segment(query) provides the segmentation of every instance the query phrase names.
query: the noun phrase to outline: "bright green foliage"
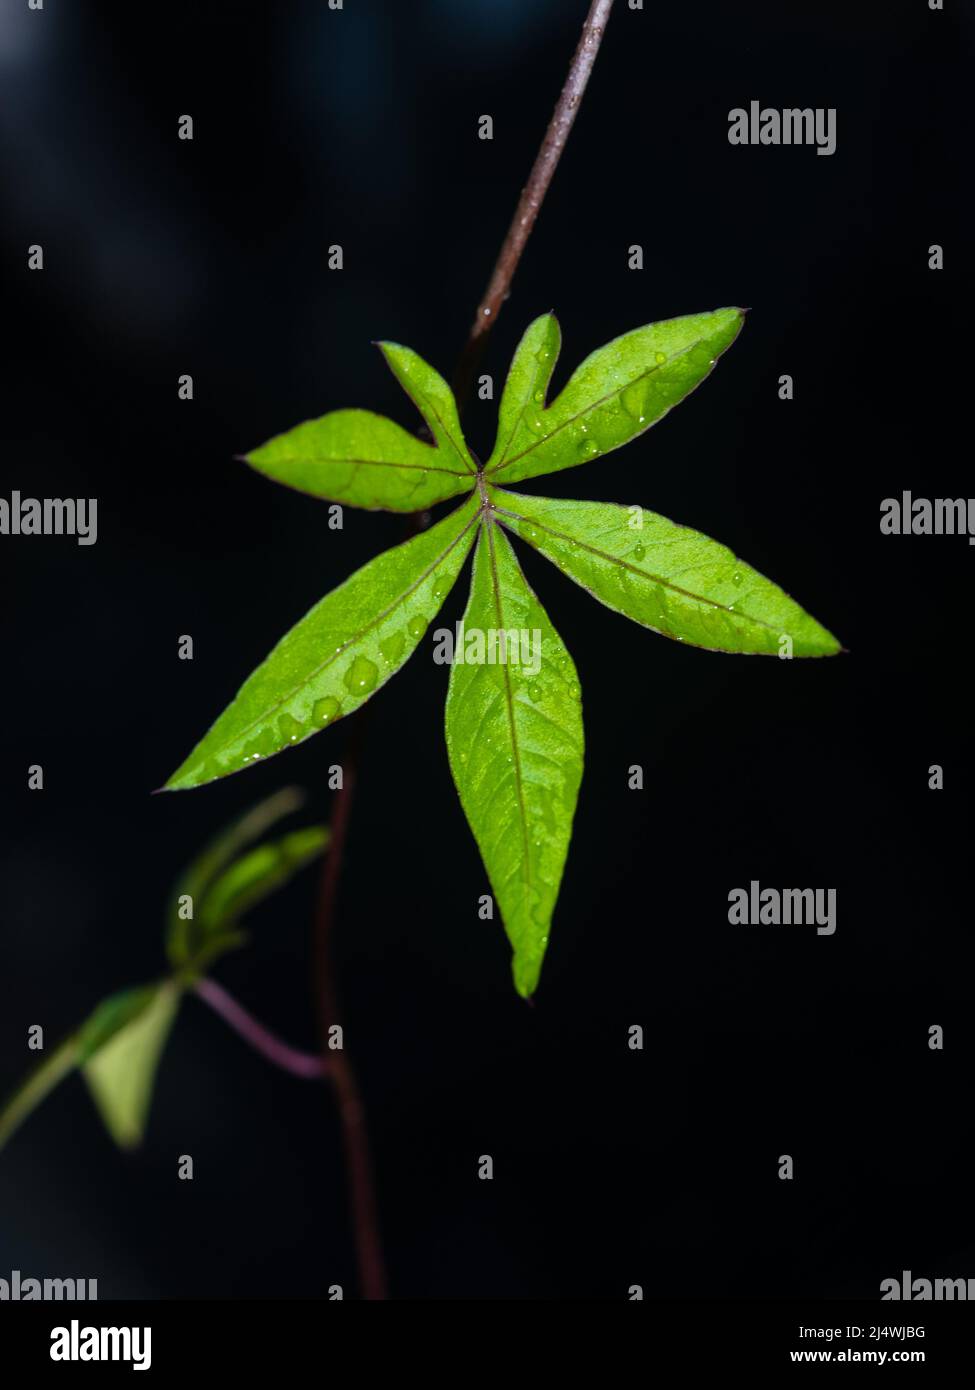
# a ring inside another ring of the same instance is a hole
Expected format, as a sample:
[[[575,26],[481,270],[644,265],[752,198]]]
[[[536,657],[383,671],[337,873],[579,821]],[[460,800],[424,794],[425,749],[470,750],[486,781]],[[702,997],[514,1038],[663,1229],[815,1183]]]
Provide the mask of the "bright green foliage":
[[[480,530],[465,629],[489,634],[517,629],[541,634],[541,664],[533,677],[513,662],[455,656],[448,693],[446,733],[452,771],[514,949],[515,987],[527,996],[536,988],[571,832],[582,765],[581,702],[571,658],[523,577],[499,523],[525,539],[607,606],[669,637],[714,650],[800,657],[834,654],[840,644],[784,593],[715,541],[639,508],[525,497],[505,490],[513,483],[594,460],[643,433],[702,382],[743,326],[743,310],[727,308],[644,326],[614,340],[586,357],[551,404],[547,396],[561,341],[557,320],[549,313],[532,322],[517,348],[502,396],[496,447],[480,471],[464,440],[453,395],[444,380],[414,353],[396,344],[379,344],[387,362],[417,406],[434,444],[413,439],[392,422],[358,411],[340,411],[292,431],[251,454],[248,461],[279,482],[351,505],[415,511],[470,490],[470,500],[432,529],[372,561],[319,603],[279,644],[168,783],[169,790],[200,785],[295,744],[358,707],[406,662],[452,584]]]
[[[500,406],[497,442],[484,470],[487,477],[504,485],[582,464],[615,449],[647,430],[709,375],[719,355],[733,342],[741,327],[743,311],[733,308],[654,323],[618,337],[586,358],[551,405],[544,404],[561,341],[555,315],[542,316],[529,327],[517,348]]]
[[[471,641],[454,653],[446,706],[446,739],[452,772],[463,806],[485,862],[515,955],[513,966],[516,989],[527,997],[535,991],[566,856],[582,772],[584,743],[580,690],[573,661],[522,573],[509,542],[497,526],[485,526],[478,545],[463,630],[472,638],[482,633],[516,634],[492,653],[505,659],[492,661],[490,649],[479,654]],[[487,658],[479,662],[462,660],[466,653]]]
[[[435,443],[427,444],[386,418],[363,410],[339,410],[300,425],[247,454],[246,462],[269,478],[320,498],[367,509],[414,512],[470,491],[477,470],[464,441],[453,395],[445,380],[411,350],[389,342],[379,345],[394,374],[417,405]]]
[[[840,649],[835,639],[786,594],[720,544],[695,531],[637,507],[526,496],[495,489],[491,499],[499,519],[605,605],[666,636],[712,650],[739,653],[780,654],[787,636],[794,656],[833,655]]]
[[[392,421],[364,410],[341,410],[302,424],[275,438],[246,456],[252,467],[270,478],[317,497],[364,508],[408,512],[428,507],[471,489],[471,470],[439,448],[423,442]]]
[[[391,342],[385,342],[378,345],[398,381],[417,406],[432,436],[450,462],[450,467],[464,467],[472,474],[476,473],[476,466],[463,435],[456,403],[452,390],[443,378],[411,349]]]
[[[475,536],[478,506],[474,497],[438,525],[375,558],[326,596],[282,639],[166,785],[170,791],[196,786],[237,770],[305,740],[321,728],[352,712],[396,673],[414,651],[456,579]]]
[[[102,1001],[82,1025],[42,1060],[0,1111],[0,1148],[63,1078],[80,1068],[110,1135],[124,1149],[138,1144],[143,1139],[158,1065],[186,987],[218,956],[244,938],[234,927],[242,914],[279,887],[327,847],[328,831],[319,825],[300,830],[246,852],[246,846],[301,804],[301,795],[290,787],[270,797],[221,834],[183,873],[174,892],[167,929],[167,949],[174,969],[172,975],[148,985],[123,990]],[[181,916],[189,903],[190,920]]]

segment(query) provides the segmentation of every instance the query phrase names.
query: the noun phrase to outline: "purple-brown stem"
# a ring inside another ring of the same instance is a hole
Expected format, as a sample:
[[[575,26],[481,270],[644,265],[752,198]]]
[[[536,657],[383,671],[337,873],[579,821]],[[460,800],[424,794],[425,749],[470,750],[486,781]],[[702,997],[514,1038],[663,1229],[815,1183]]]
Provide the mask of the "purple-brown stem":
[[[329,1050],[330,1028],[340,1022],[331,953],[336,904],[352,801],[368,715],[361,710],[343,764],[343,782],[333,805],[330,846],[325,856],[315,922],[315,981],[322,1049],[322,1064],[335,1089],[349,1176],[352,1221],[362,1293],[366,1299],[378,1300],[386,1298],[386,1278],[380,1239],[372,1162],[357,1080],[343,1050]],[[454,387],[459,409],[463,408],[490,331],[509,292],[510,285],[572,127],[600,45],[614,0],[592,0],[567,78],[516,210],[454,375]],[[407,536],[424,529],[427,517],[418,515],[409,520]]]
[[[220,985],[210,978],[202,978],[193,983],[194,992],[255,1050],[276,1066],[296,1076],[308,1079],[323,1079],[328,1070],[321,1055],[302,1052],[283,1042],[248,1012]]]

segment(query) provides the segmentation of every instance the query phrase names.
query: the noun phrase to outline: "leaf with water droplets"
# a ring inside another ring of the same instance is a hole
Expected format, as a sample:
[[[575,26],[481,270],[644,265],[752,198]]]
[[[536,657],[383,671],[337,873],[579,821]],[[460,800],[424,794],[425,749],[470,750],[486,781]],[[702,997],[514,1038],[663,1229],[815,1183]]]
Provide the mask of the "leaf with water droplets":
[[[473,541],[480,500],[474,497],[445,519],[423,533],[377,556],[319,602],[277,645],[165,786],[169,790],[191,788],[229,774],[297,744],[357,708],[396,673],[413,651],[455,581]],[[398,657],[391,658],[391,639],[397,634],[403,638]]]
[[[400,384],[417,406],[434,440],[444,456],[445,466],[466,470],[469,475],[475,474],[476,466],[465,441],[453,392],[441,375],[410,348],[391,342],[380,342],[378,346]],[[468,486],[473,485],[474,478],[469,476]]]
[[[731,345],[740,330],[744,311],[728,307],[713,312],[682,317],[644,326],[618,337],[585,358],[551,406],[544,403],[560,341],[557,322],[550,314],[534,321],[519,344],[503,394],[496,444],[484,471],[491,479],[504,485],[581,464],[620,447],[653,425],[695,388],[710,373],[718,357]]]
[[[487,465],[488,469],[514,449],[513,442],[516,435],[523,436],[526,427],[534,437],[544,428],[542,421],[545,399],[560,347],[559,324],[554,314],[545,314],[534,320],[524,333],[516,349],[505,383],[499,407],[496,444]]]
[[[724,546],[695,531],[643,509],[608,504],[534,497],[498,490],[491,491],[498,518],[605,605],[662,634],[700,647],[728,652],[780,655],[790,639],[792,656],[829,656],[841,650],[837,640],[776,585],[739,560]]]
[[[470,491],[473,483],[473,465],[465,464],[453,447],[426,443],[386,418],[366,411],[353,409],[334,411],[316,420],[307,421],[274,438],[245,456],[246,463],[270,479],[316,497],[364,509],[409,512],[430,508],[437,503]]]
[[[463,621],[467,638],[480,634],[486,640],[482,649],[466,640],[455,652],[446,705],[445,730],[451,768],[461,802],[481,852],[514,954],[513,971],[517,992],[529,997],[536,988],[569,843],[583,765],[584,740],[579,688],[572,659],[522,573],[506,536],[491,522],[483,526],[475,557],[470,598]],[[503,648],[497,634],[514,632],[520,640],[506,639]],[[483,660],[460,660],[468,654]]]

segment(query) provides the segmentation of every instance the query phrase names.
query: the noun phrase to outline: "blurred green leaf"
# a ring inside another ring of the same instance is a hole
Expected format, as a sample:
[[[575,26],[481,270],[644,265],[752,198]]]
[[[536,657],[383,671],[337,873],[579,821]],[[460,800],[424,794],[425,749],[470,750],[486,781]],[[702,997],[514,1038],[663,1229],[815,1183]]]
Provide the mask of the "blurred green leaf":
[[[51,1092],[78,1064],[78,1047],[76,1037],[70,1037],[64,1041],[37,1065],[17,1091],[10,1097],[0,1111],[0,1150],[6,1144],[10,1137]]]
[[[247,848],[281,818],[297,809],[304,799],[298,789],[288,788],[263,801],[217,836],[180,877],[168,912],[167,949],[176,973],[172,978],[117,992],[98,1005],[80,1027],[39,1064],[0,1110],[0,1148],[63,1078],[80,1067],[96,1105],[113,1138],[124,1148],[139,1143],[144,1132],[157,1067],[185,986],[223,952],[245,939],[235,926],[241,916],[282,885],[326,848],[330,832],[323,825],[296,829],[271,842]],[[192,898],[194,913],[190,920],[179,916],[180,897]]]
[[[74,1034],[66,1038],[35,1070],[0,1111],[0,1148],[61,1080],[79,1066],[91,1082],[90,1072],[94,1067],[95,1085],[101,1088],[97,1104],[114,1138],[125,1144],[136,1142],[141,1133],[150,1100],[154,1068],[177,1007],[181,989],[171,980],[118,992],[102,1002]],[[148,1067],[153,1035],[156,1039],[154,1059]],[[105,1070],[98,1065],[107,1052],[110,1060]],[[127,1080],[121,1073],[131,1064],[132,1074]],[[110,1061],[115,1057],[115,1073]]]
[[[303,867],[323,852],[329,842],[329,832],[326,826],[313,826],[292,832],[278,840],[260,845],[237,860],[213,883],[204,898],[202,920],[208,934],[232,924],[259,902],[289,881]]]
[[[142,1141],[152,1096],[158,1064],[174,1021],[182,991],[173,980],[150,989],[141,1007],[99,1044],[80,1065],[95,1104],[109,1132],[120,1147],[130,1148]]]
[[[304,802],[303,792],[296,788],[285,788],[263,801],[217,836],[179,877],[168,908],[166,946],[169,961],[180,970],[191,964],[197,973],[208,966],[222,953],[244,942],[243,934],[233,930],[237,919],[251,905],[283,883],[328,844],[328,830],[324,827],[311,827],[293,833],[254,852],[259,856],[252,867],[239,868],[241,852],[279,820],[297,810]],[[242,879],[252,888],[253,901],[243,900],[232,914],[227,910],[233,896],[233,886]],[[266,885],[261,889],[262,866],[266,874]]]

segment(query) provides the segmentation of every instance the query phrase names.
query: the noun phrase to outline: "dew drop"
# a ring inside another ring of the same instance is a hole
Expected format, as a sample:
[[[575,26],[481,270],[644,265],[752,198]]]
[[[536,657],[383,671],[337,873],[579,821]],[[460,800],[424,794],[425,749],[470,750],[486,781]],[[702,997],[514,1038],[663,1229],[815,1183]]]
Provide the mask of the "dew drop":
[[[315,702],[312,711],[313,722],[320,727],[324,727],[333,721],[339,714],[340,704],[338,700],[330,695]]]
[[[568,688],[569,695],[574,699],[581,699],[581,687],[576,681],[570,681]]]
[[[405,647],[405,637],[401,631],[394,631],[389,637],[380,642],[380,652],[383,659],[388,665],[394,665],[400,661]]]
[[[658,365],[662,365],[667,361],[667,357],[665,353],[658,351],[655,355],[655,361]]]
[[[408,633],[413,639],[418,640],[424,635],[428,624],[426,619],[418,615],[411,618],[407,626]]]
[[[361,655],[356,657],[352,664],[346,672],[344,678],[345,686],[354,694],[367,694],[375,688],[378,674],[378,669],[372,661]]]
[[[542,688],[538,682],[532,682],[528,688],[528,693],[531,700],[535,702],[539,701],[542,696]]]
[[[642,544],[638,543],[634,548],[633,553],[634,558],[638,561],[642,561],[644,558],[646,553],[645,548]]]
[[[541,417],[533,413],[529,413],[526,417],[526,423],[529,429],[536,434],[541,434],[545,428],[545,424]]]
[[[640,424],[646,417],[647,386],[644,380],[640,379],[624,389],[621,396],[621,403],[625,411]]]
[[[732,576],[732,582],[738,587],[743,581],[743,576],[741,572],[736,570]]]
[[[290,713],[283,713],[278,720],[278,728],[281,736],[286,742],[293,743],[299,740],[303,732],[302,726]]]

